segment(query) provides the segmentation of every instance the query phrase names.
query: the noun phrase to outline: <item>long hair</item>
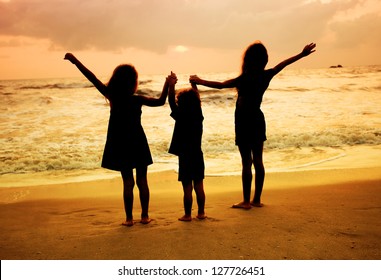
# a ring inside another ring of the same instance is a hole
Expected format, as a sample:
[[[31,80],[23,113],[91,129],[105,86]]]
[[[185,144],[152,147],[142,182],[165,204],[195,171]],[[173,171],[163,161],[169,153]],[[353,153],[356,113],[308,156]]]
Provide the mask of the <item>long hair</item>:
[[[111,77],[107,85],[108,91],[108,99],[112,99],[123,94],[133,95],[137,88],[138,78],[138,74],[134,66],[127,64],[121,64],[115,68]]]
[[[242,68],[242,74],[254,72],[259,71],[263,71],[268,61],[268,55],[266,47],[259,41],[255,41],[254,43],[249,46],[248,47],[245,52],[243,57]]]

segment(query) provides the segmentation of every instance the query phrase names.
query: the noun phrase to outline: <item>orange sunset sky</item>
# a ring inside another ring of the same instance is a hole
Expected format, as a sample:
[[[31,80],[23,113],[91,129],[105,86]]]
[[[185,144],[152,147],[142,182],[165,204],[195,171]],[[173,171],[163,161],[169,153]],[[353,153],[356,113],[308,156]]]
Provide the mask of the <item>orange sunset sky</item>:
[[[115,66],[121,63],[133,63],[141,74],[167,74],[172,70],[178,73],[235,72],[239,71],[242,54],[247,45],[258,39],[265,44],[269,52],[269,67],[300,51],[306,43],[317,42],[317,51],[313,56],[299,62],[291,67],[327,67],[338,64],[349,66],[381,64],[381,0],[271,0],[261,1],[245,0],[0,0],[0,79],[48,78],[57,77],[73,77],[80,76],[78,70],[63,59],[65,52],[72,52],[86,65],[98,75],[110,75]]]

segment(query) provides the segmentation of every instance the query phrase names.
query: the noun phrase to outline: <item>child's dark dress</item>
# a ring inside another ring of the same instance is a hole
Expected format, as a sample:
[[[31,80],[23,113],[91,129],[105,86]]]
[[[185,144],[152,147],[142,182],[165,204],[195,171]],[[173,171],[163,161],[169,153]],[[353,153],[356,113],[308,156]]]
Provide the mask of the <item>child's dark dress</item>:
[[[178,180],[184,182],[195,180],[195,181],[204,179],[204,172],[205,168],[203,154],[201,147],[203,128],[203,119],[204,119],[201,108],[196,106],[197,110],[193,109],[187,112],[179,107],[176,107],[176,109],[172,109],[171,117],[176,121],[172,138],[169,150],[169,153],[179,156],[179,171]]]
[[[127,169],[132,169],[138,167],[144,167],[153,163],[150,151],[145,133],[141,124],[142,103],[136,95],[122,97],[115,100],[111,100],[111,106],[109,122],[107,135],[107,139],[104,150],[102,162],[102,167],[113,170],[120,171]]]
[[[264,116],[260,108],[264,93],[268,87],[271,80],[274,76],[275,73],[273,69],[269,69],[255,74],[247,75],[242,75],[236,78],[236,87],[238,91],[238,97],[236,102],[235,121],[236,145],[248,145],[250,146],[258,142],[262,142],[266,140],[266,125]]]

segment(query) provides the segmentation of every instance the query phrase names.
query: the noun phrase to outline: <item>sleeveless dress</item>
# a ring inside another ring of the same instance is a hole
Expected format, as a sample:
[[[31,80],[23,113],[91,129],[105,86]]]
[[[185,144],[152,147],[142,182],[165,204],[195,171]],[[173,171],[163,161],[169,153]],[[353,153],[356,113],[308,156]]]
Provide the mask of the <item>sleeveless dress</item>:
[[[132,169],[138,167],[144,167],[153,163],[147,139],[145,133],[141,124],[142,104],[138,96],[134,95],[130,96],[123,96],[115,100],[111,100],[111,107],[108,127],[107,138],[104,150],[102,162],[102,167],[117,171],[121,171],[125,169]]]
[[[273,69],[269,69],[264,71],[252,74],[243,74],[236,79],[236,86],[238,93],[238,97],[236,102],[235,119],[235,141],[236,145],[252,145],[258,142],[262,142],[267,140],[266,133],[266,124],[264,115],[260,108],[264,93],[268,87],[271,80],[274,77],[275,73]]]

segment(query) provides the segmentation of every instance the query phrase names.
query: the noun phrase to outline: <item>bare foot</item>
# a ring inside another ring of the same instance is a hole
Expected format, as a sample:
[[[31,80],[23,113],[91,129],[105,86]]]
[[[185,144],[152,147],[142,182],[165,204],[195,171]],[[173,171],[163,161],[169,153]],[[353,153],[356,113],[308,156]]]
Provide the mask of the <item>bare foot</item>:
[[[134,221],[131,219],[132,220],[129,219],[125,221],[121,224],[124,226],[130,227],[134,225]]]
[[[144,224],[148,224],[153,220],[148,217],[143,217],[142,219],[141,217],[140,223]]]
[[[196,217],[201,220],[205,219],[208,217],[204,214],[206,213],[201,213],[203,214],[198,214]]]
[[[182,216],[184,217],[178,218],[179,221],[183,221],[188,222],[192,221],[192,217],[187,215]]]
[[[250,204],[255,207],[263,207],[264,205],[265,204],[258,202],[260,203],[257,203],[253,201],[250,203]]]
[[[239,203],[233,204],[232,208],[236,208],[247,209],[245,210],[251,209],[251,204],[249,203],[241,202]]]

